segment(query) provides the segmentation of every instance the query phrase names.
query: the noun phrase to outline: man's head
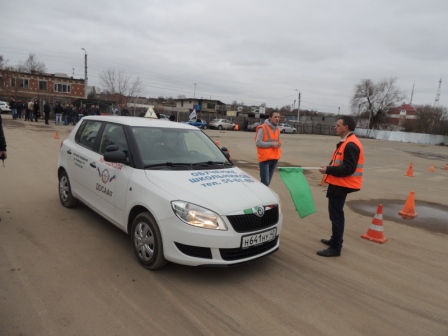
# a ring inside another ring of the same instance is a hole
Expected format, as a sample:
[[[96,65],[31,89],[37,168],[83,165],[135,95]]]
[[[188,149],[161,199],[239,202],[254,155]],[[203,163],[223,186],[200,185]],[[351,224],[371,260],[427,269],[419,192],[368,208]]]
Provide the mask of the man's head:
[[[269,114],[269,122],[270,120],[271,124],[276,125],[279,123],[280,119],[280,113],[276,111],[271,111]]]
[[[338,120],[336,126],[336,134],[342,138],[343,138],[350,132],[354,131],[356,126],[356,123],[354,119],[350,116],[341,116]]]

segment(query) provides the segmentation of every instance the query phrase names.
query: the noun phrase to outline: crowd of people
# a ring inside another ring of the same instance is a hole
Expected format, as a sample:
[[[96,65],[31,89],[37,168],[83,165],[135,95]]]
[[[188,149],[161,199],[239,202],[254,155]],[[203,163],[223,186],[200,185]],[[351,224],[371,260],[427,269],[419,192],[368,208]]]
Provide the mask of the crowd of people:
[[[71,124],[75,125],[82,117],[90,115],[100,115],[99,105],[92,104],[89,108],[84,104],[78,108],[72,104],[66,104],[64,105],[60,102],[58,102],[52,107],[49,101],[44,101],[43,106],[43,117],[41,114],[41,106],[39,100],[35,99],[22,102],[21,100],[11,99],[9,104],[13,120],[24,119],[25,121],[36,122],[40,119],[44,119],[45,124],[49,124],[51,111],[53,111],[56,125],[67,125]]]

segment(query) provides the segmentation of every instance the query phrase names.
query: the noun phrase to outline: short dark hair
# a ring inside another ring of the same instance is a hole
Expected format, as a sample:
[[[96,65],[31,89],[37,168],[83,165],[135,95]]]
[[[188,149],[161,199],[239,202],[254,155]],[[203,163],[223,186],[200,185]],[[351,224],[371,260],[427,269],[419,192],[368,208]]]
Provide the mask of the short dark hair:
[[[341,116],[338,118],[343,121],[343,125],[346,126],[348,126],[349,131],[354,131],[356,127],[356,122],[353,117],[345,115]]]
[[[272,115],[275,113],[281,113],[279,111],[275,111],[273,110],[269,112],[269,116],[270,118],[274,116]]]

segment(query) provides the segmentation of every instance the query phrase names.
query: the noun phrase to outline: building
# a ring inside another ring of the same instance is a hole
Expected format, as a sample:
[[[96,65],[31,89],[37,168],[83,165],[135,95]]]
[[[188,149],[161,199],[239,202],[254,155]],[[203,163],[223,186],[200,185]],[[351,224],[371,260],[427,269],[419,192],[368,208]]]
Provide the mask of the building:
[[[84,79],[75,79],[65,74],[57,73],[53,74],[20,72],[7,70],[0,70],[0,96],[4,100],[8,101],[12,98],[19,100],[24,100],[36,98],[40,100],[48,100],[51,102],[57,101],[66,102],[71,102],[76,99],[86,97],[86,87]]]
[[[190,112],[194,109],[198,113],[207,113],[214,114],[225,113],[226,108],[226,104],[218,100],[205,99],[193,98],[181,98],[174,100],[175,104],[175,109],[180,112]]]
[[[411,126],[416,123],[417,117],[417,111],[412,105],[403,103],[401,106],[394,108],[390,109],[387,115],[387,122],[389,125],[393,125],[400,129]]]

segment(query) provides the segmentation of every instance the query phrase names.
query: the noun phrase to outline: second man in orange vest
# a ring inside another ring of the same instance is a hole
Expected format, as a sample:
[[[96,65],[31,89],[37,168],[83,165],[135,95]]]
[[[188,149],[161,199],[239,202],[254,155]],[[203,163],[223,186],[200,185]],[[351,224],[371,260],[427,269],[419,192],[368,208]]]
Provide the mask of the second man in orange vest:
[[[317,253],[319,256],[330,257],[340,256],[343,242],[343,237],[345,225],[344,206],[347,194],[361,189],[363,178],[364,152],[363,147],[361,143],[354,133],[356,122],[351,116],[341,116],[337,122],[336,127],[336,133],[341,139],[336,148],[329,166],[322,166],[319,171],[323,174],[328,174],[325,180],[328,184],[327,195],[329,216],[332,223],[332,235],[330,239],[321,239],[322,243],[330,247]]]

